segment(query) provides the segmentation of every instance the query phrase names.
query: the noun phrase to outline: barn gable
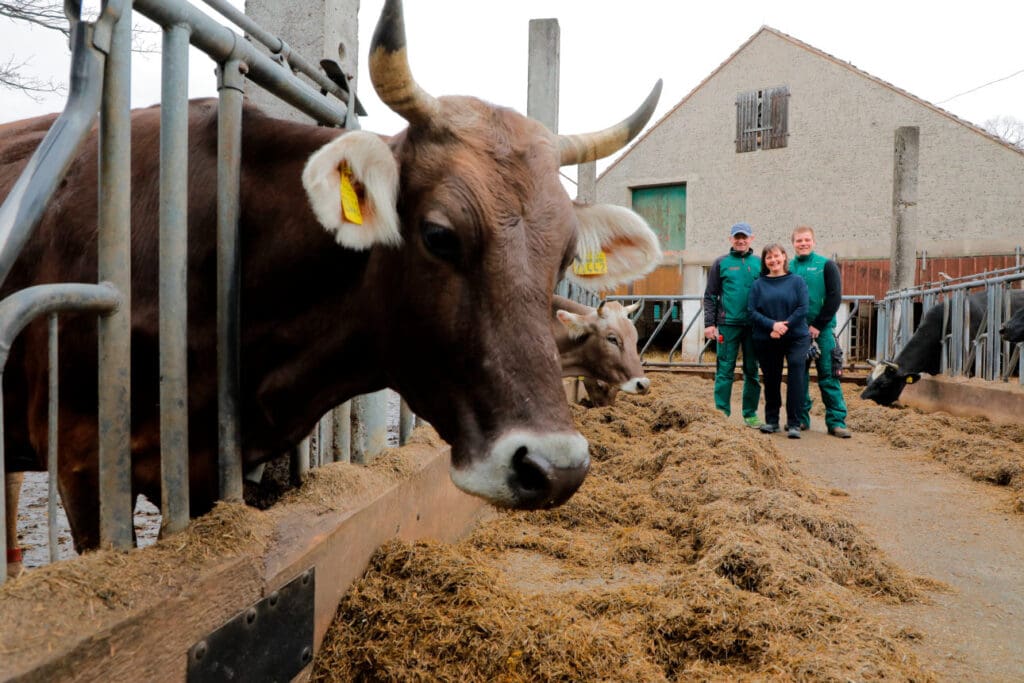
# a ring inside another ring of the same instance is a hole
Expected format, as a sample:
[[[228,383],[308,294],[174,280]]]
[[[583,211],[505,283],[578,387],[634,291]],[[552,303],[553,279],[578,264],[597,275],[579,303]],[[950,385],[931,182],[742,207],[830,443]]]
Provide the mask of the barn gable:
[[[933,258],[1011,254],[1022,243],[1021,228],[1024,222],[1024,152],[930,103],[767,25],[755,34],[651,128],[597,179],[598,200],[632,206],[645,201],[664,214],[663,245],[674,260],[670,267],[682,274],[692,271],[685,266],[707,265],[728,247],[726,228],[741,219],[755,226],[755,247],[776,240],[788,245],[791,230],[799,223],[815,226],[821,251],[844,260],[888,261],[892,226],[893,152],[895,129],[914,125],[920,129],[918,228],[912,236],[917,251]],[[704,284],[689,277],[684,291],[700,292]]]

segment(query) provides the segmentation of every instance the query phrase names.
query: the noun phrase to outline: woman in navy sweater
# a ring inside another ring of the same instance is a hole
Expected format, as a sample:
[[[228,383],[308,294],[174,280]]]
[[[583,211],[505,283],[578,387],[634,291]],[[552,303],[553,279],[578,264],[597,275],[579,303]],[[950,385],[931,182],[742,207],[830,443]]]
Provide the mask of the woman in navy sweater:
[[[753,338],[758,361],[762,370],[765,400],[765,421],[760,428],[765,433],[778,432],[781,403],[781,385],[783,362],[788,366],[786,407],[786,427],[789,438],[800,438],[800,415],[807,369],[807,356],[811,341],[806,317],[808,305],[808,289],[802,277],[789,273],[787,253],[780,244],[770,244],[763,249],[761,257],[761,277],[754,281],[749,294],[748,309],[753,328]]]

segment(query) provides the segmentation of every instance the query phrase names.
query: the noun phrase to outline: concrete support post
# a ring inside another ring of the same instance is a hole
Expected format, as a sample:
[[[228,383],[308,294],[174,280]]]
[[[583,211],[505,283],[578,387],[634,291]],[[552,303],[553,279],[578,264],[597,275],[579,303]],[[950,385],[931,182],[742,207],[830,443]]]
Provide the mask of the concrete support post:
[[[918,223],[917,209],[919,164],[919,127],[901,127],[896,130],[894,150],[893,196],[892,203],[893,217],[891,241],[890,289],[900,289],[914,286],[915,262],[914,241],[917,233]]]
[[[245,0],[245,13],[266,30],[283,40],[291,51],[298,52],[315,66],[322,58],[336,61],[349,79],[350,92],[355,92],[359,50],[358,39],[358,22],[359,0],[307,0],[301,3],[282,3],[277,0]],[[254,103],[277,117],[308,122],[308,117],[292,109],[258,87],[254,87],[247,93]]]
[[[531,19],[529,25],[528,90],[527,115],[545,125],[553,132],[558,133],[559,76],[560,68],[560,29],[557,19]]]
[[[577,170],[577,200],[586,203],[591,204],[596,202],[596,162],[593,161],[578,165]]]
[[[706,274],[703,266],[696,264],[688,264],[680,263],[683,294],[702,296],[706,287]],[[684,339],[681,351],[685,360],[697,360],[706,341],[703,335],[704,325],[703,319],[697,319]],[[702,301],[687,300],[682,302],[681,318],[684,328],[694,316],[701,315],[702,307]]]

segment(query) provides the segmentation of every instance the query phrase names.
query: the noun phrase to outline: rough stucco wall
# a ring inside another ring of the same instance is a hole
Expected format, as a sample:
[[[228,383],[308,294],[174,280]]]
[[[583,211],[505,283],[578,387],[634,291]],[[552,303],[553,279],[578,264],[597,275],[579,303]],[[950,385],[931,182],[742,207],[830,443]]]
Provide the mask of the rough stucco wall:
[[[888,258],[890,243],[894,133],[898,126],[920,126],[919,227],[916,249],[927,249],[930,256],[1007,252],[1024,240],[1024,156],[888,87],[765,30],[597,180],[598,200],[630,206],[630,187],[687,182],[687,262],[706,262],[727,248],[727,227],[739,220],[749,221],[756,229],[755,248],[775,240],[788,245],[791,229],[801,222],[815,226],[822,252],[848,258]],[[734,147],[737,93],[781,85],[790,86],[788,148],[737,154]]]

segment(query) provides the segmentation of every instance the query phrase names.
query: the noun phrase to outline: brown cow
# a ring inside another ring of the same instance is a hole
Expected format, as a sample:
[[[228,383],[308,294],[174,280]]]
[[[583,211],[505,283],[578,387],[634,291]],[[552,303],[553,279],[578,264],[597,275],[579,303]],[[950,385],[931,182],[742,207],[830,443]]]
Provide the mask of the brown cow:
[[[563,377],[584,377],[588,395],[595,406],[610,406],[619,391],[641,395],[648,391],[650,382],[645,376],[637,348],[638,332],[629,317],[640,305],[623,306],[618,302],[602,302],[597,309],[556,295],[553,299],[553,329],[561,363]]]
[[[646,274],[661,258],[657,238],[640,216],[622,207],[574,205],[559,180],[559,167],[609,155],[635,136],[653,113],[661,83],[637,113],[616,126],[584,136],[559,136],[517,112],[468,97],[433,97],[418,87],[408,67],[400,1],[388,0],[375,33],[369,63],[375,90],[410,126],[392,138],[275,120],[246,105],[243,115],[240,228],[242,268],[241,315],[242,448],[246,468],[275,457],[302,440],[321,415],[350,397],[391,386],[451,444],[451,474],[455,485],[498,506],[529,509],[560,505],[578,488],[589,467],[588,443],[575,429],[563,394],[558,356],[550,330],[551,291],[571,261],[604,251],[609,271],[586,284],[608,286]],[[217,497],[215,331],[216,101],[192,102],[189,121],[188,310],[190,497],[192,516],[208,511]],[[132,491],[160,501],[157,253],[159,108],[132,112]],[[78,549],[98,545],[96,323],[91,316],[61,316],[59,486]],[[95,134],[85,144],[0,293],[49,281],[96,281],[97,148]],[[8,472],[41,467],[46,447],[46,324],[39,320],[28,327],[12,349],[4,381]],[[53,118],[8,127],[0,135],[0,196],[5,196]],[[347,168],[359,197],[362,223],[340,208],[338,184]]]

